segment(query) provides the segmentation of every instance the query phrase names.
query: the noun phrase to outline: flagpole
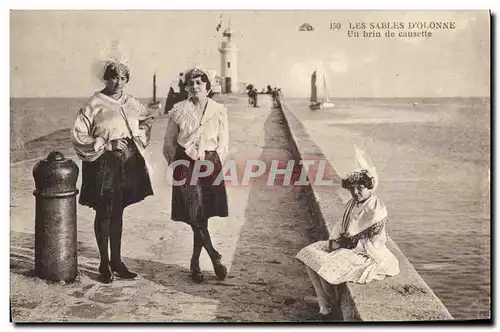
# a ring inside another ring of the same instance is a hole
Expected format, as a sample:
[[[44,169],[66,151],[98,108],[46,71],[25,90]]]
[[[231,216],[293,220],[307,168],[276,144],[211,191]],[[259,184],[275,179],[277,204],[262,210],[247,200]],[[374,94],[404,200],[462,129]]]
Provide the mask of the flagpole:
[[[216,30],[218,33],[219,31],[222,27],[223,19],[223,13],[221,13],[219,17],[219,20]]]

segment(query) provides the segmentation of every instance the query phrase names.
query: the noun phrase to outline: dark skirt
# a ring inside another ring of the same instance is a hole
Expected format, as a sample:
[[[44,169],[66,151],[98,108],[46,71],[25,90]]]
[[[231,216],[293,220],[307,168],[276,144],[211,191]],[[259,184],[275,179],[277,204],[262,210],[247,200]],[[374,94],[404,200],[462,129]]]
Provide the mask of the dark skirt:
[[[189,166],[179,165],[174,169],[173,176],[174,180],[179,181],[185,179],[184,184],[172,186],[172,200],[171,219],[175,221],[181,221],[195,226],[201,219],[208,219],[215,216],[224,217],[228,217],[228,211],[227,196],[224,179],[218,184],[214,186],[214,182],[222,169],[222,164],[217,151],[206,151],[205,160],[212,162],[214,166],[214,172],[209,176],[199,178],[195,184],[191,185],[195,161],[186,154],[184,148],[178,145],[176,151],[174,161],[181,160],[188,161]]]
[[[120,201],[120,205],[124,208],[142,200],[148,196],[153,195],[151,183],[145,161],[132,140],[128,140],[128,157],[124,158],[125,154],[115,151],[107,151],[103,154],[94,162],[82,161],[82,185],[79,200],[80,204],[96,209],[100,200],[111,195]]]

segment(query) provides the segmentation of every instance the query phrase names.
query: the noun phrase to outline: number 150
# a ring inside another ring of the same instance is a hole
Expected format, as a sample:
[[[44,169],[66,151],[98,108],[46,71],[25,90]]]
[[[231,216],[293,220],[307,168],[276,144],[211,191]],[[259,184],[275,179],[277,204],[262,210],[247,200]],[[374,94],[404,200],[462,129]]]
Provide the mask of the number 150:
[[[330,22],[330,29],[332,30],[336,29],[340,29],[341,28],[341,24],[336,22]]]

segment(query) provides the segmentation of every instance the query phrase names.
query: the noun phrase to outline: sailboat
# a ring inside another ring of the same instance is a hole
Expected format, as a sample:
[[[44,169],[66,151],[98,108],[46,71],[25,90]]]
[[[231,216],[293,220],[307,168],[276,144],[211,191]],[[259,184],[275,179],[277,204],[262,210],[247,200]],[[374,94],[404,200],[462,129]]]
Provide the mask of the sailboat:
[[[318,97],[318,90],[316,82],[317,78],[317,74],[315,70],[311,77],[311,93],[310,102],[309,106],[311,110],[324,109],[334,108],[335,104],[330,101],[327,87],[325,75],[323,73],[323,86],[319,98]]]
[[[161,108],[161,104],[160,102],[156,100],[156,73],[154,73],[153,78],[153,98],[151,103],[149,103],[148,107],[150,108],[157,109]]]

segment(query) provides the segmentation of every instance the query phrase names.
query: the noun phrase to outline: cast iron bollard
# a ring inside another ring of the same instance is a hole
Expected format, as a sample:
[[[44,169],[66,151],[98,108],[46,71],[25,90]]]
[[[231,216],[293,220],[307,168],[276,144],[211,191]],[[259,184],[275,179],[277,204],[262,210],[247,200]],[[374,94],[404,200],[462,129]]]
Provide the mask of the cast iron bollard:
[[[79,170],[78,166],[70,159],[66,159],[62,153],[53,150],[46,159],[38,162],[33,169],[33,175],[35,182],[35,189],[33,193],[36,198],[35,237],[35,272],[37,277],[53,281],[60,281],[73,282],[77,275],[77,245],[76,210],[76,196],[78,192],[76,186]]]

